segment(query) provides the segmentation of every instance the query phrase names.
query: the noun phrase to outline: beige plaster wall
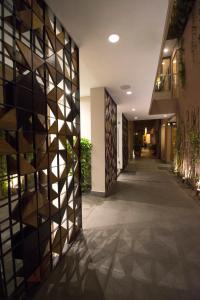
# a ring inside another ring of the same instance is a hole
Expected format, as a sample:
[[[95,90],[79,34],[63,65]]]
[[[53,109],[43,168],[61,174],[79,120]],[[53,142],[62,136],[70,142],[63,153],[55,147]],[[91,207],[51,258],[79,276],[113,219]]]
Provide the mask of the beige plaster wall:
[[[186,83],[184,89],[180,90],[179,106],[180,112],[183,115],[186,110],[193,108],[200,105],[200,43],[199,39],[200,33],[200,13],[197,11],[200,11],[200,0],[197,0],[188,22],[183,36],[184,44],[184,55],[185,59],[186,77]]]
[[[92,88],[90,93],[91,105],[91,141],[93,146],[92,151],[92,189],[93,192],[105,193],[105,89],[102,87],[98,88]]]
[[[181,126],[184,127],[185,133],[191,127],[192,121],[192,113],[195,113],[196,117],[196,128],[200,129],[200,42],[199,38],[200,34],[200,0],[197,0],[191,14],[183,35],[184,57],[186,73],[185,88],[180,88],[179,99],[179,106],[178,121],[183,122]],[[183,168],[180,172],[184,173],[186,169],[190,169],[191,161],[191,153],[192,151],[189,147],[189,150],[185,148],[184,155],[183,164]],[[196,163],[196,174],[200,175],[200,164]],[[185,136],[185,140],[189,139]]]
[[[86,138],[91,141],[91,104],[90,97],[81,97],[80,100],[80,107],[81,129],[81,137]]]
[[[134,129],[134,125],[133,121],[128,121],[128,147],[129,159],[133,159],[133,139]]]

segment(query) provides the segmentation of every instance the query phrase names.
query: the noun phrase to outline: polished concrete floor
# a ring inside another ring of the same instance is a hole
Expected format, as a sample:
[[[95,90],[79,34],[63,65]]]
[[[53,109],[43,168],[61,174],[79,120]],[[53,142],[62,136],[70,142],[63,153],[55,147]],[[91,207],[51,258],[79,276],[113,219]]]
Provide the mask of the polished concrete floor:
[[[62,262],[40,289],[34,300],[47,299],[51,300],[69,299],[76,300],[80,299],[89,300],[190,300],[200,300],[200,207],[197,201],[191,198],[186,191],[169,172],[166,167],[155,160],[143,158],[143,159],[130,163],[126,171],[120,176],[114,193],[111,197],[104,199],[92,196],[83,197],[83,233],[68,254],[64,257]]]

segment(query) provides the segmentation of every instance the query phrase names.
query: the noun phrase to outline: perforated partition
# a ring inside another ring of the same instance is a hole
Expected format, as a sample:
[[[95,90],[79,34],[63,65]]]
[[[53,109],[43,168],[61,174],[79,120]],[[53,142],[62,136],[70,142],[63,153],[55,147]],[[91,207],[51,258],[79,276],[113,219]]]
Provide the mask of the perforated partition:
[[[128,164],[128,121],[124,115],[123,113],[122,115],[122,140],[123,156],[123,170]]]
[[[79,114],[79,52],[76,45],[57,19],[47,7],[43,1],[29,0],[0,1],[0,145],[0,267],[1,271],[0,284],[0,293],[5,296],[22,293],[43,280],[56,265],[61,257],[68,249],[81,227],[80,157]]]
[[[106,96],[105,103],[105,186],[106,194],[108,195],[113,185],[117,178],[117,106],[116,104],[107,91],[105,91],[105,98]]]

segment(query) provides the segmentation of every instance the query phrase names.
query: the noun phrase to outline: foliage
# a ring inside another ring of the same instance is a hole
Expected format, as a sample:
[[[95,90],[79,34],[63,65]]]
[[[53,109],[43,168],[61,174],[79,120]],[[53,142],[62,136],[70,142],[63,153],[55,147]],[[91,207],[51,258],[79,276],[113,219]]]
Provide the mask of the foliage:
[[[180,49],[179,50],[179,65],[178,70],[179,70],[178,72],[182,88],[186,87],[185,86],[186,80],[186,72],[184,59],[184,55],[183,40],[182,40]]]
[[[180,38],[182,35],[184,31],[184,29],[187,23],[188,18],[195,2],[197,0],[175,0],[174,3],[172,11],[171,19],[168,34],[167,39],[171,39]]]
[[[141,145],[139,144],[135,144],[134,146],[134,150],[137,151],[141,151]]]
[[[6,180],[4,179],[6,179],[7,171],[6,164],[6,160],[5,156],[1,155],[0,156],[0,195],[6,196],[8,191],[8,185]]]
[[[189,132],[189,140],[191,148],[192,160],[192,161],[195,165],[200,159],[200,141],[199,132],[195,129],[192,128]]]
[[[134,135],[134,150],[138,149],[139,147],[141,150],[141,146],[143,142],[142,139],[143,139],[141,134],[139,133],[138,133]]]
[[[81,150],[81,181],[82,191],[84,192],[88,191],[91,187],[91,155],[92,145],[89,140],[85,138],[81,138],[81,144],[80,142]]]
[[[183,158],[183,147],[182,142],[183,144],[183,140],[182,129],[181,131],[182,126],[184,126],[183,122],[180,122],[178,125],[176,133],[176,137],[175,152],[175,160],[174,165],[175,172],[179,172],[180,170]]]
[[[2,155],[0,155],[0,194],[3,195],[7,195],[8,188],[7,181],[3,180],[7,174],[6,159],[6,157]],[[3,130],[0,130],[0,138],[4,139],[4,134]]]
[[[199,164],[200,160],[200,134],[198,129],[194,127],[184,130],[184,122],[180,122],[178,128],[177,127],[176,142],[175,153],[174,170],[178,173],[194,182],[196,182],[199,176],[196,173],[196,167],[198,162]],[[184,160],[188,161],[189,165],[188,166],[184,166]],[[189,142],[184,143],[185,140]]]

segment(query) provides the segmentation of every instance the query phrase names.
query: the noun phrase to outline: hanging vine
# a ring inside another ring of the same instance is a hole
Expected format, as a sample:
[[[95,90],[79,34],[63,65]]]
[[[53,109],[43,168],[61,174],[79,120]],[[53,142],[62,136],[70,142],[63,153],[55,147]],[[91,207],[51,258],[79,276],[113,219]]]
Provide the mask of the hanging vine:
[[[184,88],[185,88],[186,80],[186,72],[184,56],[185,50],[183,44],[184,46],[184,41],[182,38],[181,43],[181,45],[179,49],[179,60],[178,73],[181,84],[181,87]]]
[[[191,128],[189,132],[189,141],[190,145],[191,161],[191,175],[192,179],[196,179],[197,176],[196,171],[196,165],[200,160],[200,140],[199,131],[195,128]]]
[[[183,143],[183,128],[184,124],[181,120],[181,122],[179,122],[177,129],[176,136],[175,153],[174,167],[174,171],[177,173],[180,173],[183,161],[183,154],[184,156],[183,148],[184,150]]]

